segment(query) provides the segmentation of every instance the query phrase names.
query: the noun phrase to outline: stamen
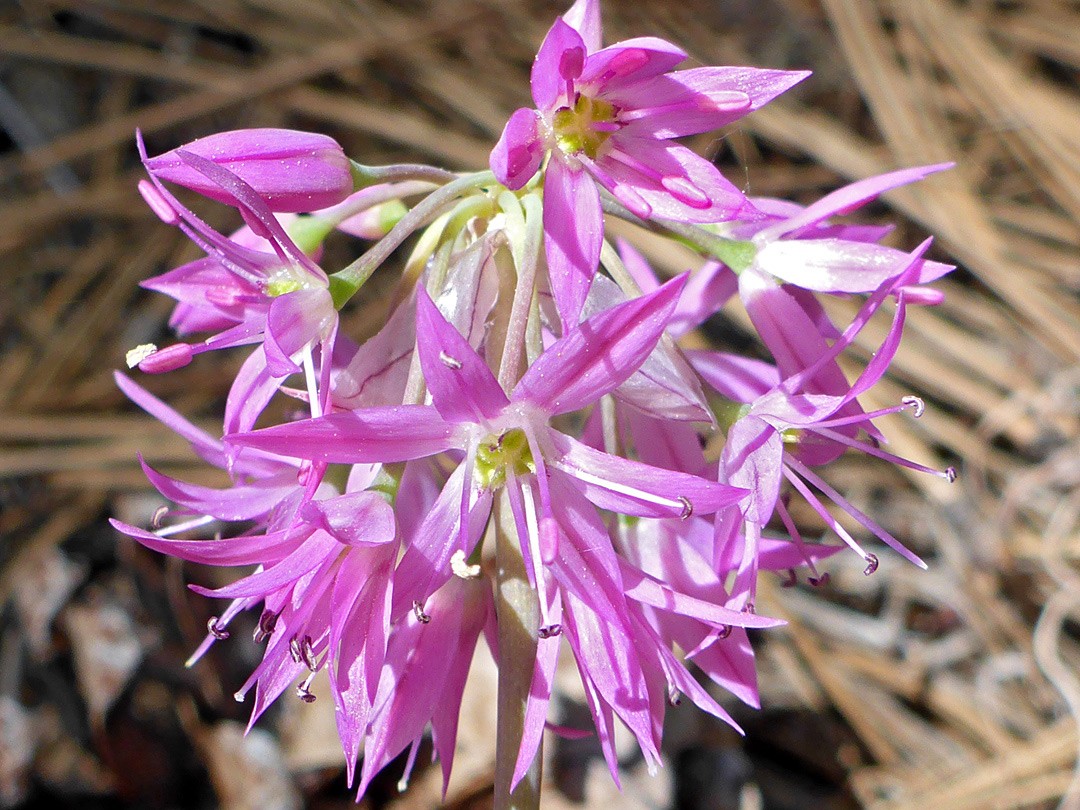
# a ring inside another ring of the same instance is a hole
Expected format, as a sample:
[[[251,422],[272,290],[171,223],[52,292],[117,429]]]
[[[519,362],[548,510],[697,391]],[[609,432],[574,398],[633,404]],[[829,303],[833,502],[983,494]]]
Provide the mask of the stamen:
[[[279,615],[268,609],[265,609],[260,617],[258,625],[255,629],[253,634],[254,642],[258,644],[263,642],[272,634],[277,622]]]
[[[809,584],[815,587],[826,586],[831,578],[828,572],[824,572],[820,574],[821,575],[808,577]]]
[[[296,687],[296,694],[302,701],[309,704],[315,702],[316,696],[310,692],[310,685],[315,674],[314,672]]]
[[[219,619],[215,615],[209,618],[207,625],[207,631],[218,640],[224,640],[230,638],[230,633],[222,626],[218,625]]]
[[[596,484],[610,491],[629,496],[650,503],[679,510],[680,515],[686,511],[686,500],[681,495],[677,501],[647,492],[613,481],[601,478],[576,467],[570,467],[562,463],[552,460],[549,463],[569,475],[583,481]]]
[[[864,575],[869,576],[876,572],[879,566],[879,560],[877,556],[873,554],[866,554],[865,561],[867,562],[867,566],[864,570]]]
[[[913,417],[918,418],[922,416],[925,410],[925,403],[923,399],[917,396],[911,395],[902,397],[901,402],[904,405],[913,408]]]
[[[681,692],[674,686],[670,684],[668,686],[668,701],[671,706],[675,707],[681,705]]]
[[[733,629],[731,625],[723,625],[717,634],[716,638],[719,640],[723,640],[728,638],[731,634]]]
[[[301,659],[307,668],[314,673],[319,669],[319,664],[315,656],[311,636],[305,635],[301,641],[300,646],[300,651]]]
[[[316,381],[312,350],[310,342],[303,348],[303,365],[308,393],[309,405],[312,419],[322,416],[321,402]]]
[[[440,351],[439,356],[440,361],[448,368],[455,370],[462,368],[462,362],[444,352]]]
[[[158,351],[156,344],[150,343],[145,343],[137,346],[127,352],[125,356],[126,363],[129,369],[139,366],[145,359]]]
[[[413,601],[413,612],[417,621],[423,624],[428,624],[431,620],[431,616],[424,611],[422,603],[419,601]]]
[[[957,476],[957,472],[953,466],[948,466],[944,471],[945,476],[949,483],[955,482]]]
[[[562,627],[558,622],[550,625],[541,626],[538,631],[538,637],[541,639],[545,639],[556,636],[561,635]]]
[[[167,505],[162,505],[156,509],[151,519],[151,528],[156,531],[162,528],[164,518],[169,514],[170,511]]]
[[[678,496],[679,501],[683,504],[683,509],[680,515],[680,519],[684,520],[693,515],[693,505],[689,499],[684,496]]]
[[[290,655],[294,663],[302,663],[302,656],[299,639],[294,635],[289,642],[289,649]]]
[[[479,578],[481,573],[481,566],[478,564],[469,565],[466,561],[465,552],[460,548],[451,555],[450,564],[453,575],[466,580]]]
[[[685,178],[677,176],[665,176],[660,181],[663,188],[678,200],[692,208],[702,210],[710,207],[712,200],[706,193]]]
[[[153,533],[160,537],[166,537],[186,531],[190,529],[198,528],[208,524],[216,519],[212,516],[201,516],[188,521],[158,529]]]
[[[531,492],[522,488],[523,504],[528,534],[528,551],[534,572],[535,583],[541,616],[542,629],[553,626],[548,613],[548,593],[542,554],[540,546],[540,530],[536,512],[536,505]],[[515,485],[516,481],[510,484]]]
[[[191,344],[183,343],[177,343],[162,349],[158,350],[148,355],[136,364],[143,373],[153,374],[164,373],[189,365],[195,353]]]
[[[781,583],[781,587],[786,588],[791,588],[797,585],[798,581],[797,575],[794,569],[790,567],[787,571],[785,579]]]

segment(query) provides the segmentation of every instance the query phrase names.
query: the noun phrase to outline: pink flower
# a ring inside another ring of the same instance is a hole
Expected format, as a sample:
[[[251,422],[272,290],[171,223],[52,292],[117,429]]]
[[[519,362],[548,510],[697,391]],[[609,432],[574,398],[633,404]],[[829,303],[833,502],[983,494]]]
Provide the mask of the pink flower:
[[[735,611],[678,592],[665,582],[642,572],[617,553],[596,507],[636,517],[686,518],[727,509],[745,495],[742,490],[677,471],[659,469],[598,451],[549,426],[553,416],[582,408],[626,381],[653,351],[677,299],[683,280],[676,279],[647,296],[625,302],[588,319],[546,349],[507,397],[485,363],[421,290],[417,303],[418,351],[433,405],[366,408],[229,437],[232,444],[329,463],[393,463],[456,450],[462,459],[415,533],[396,570],[391,618],[396,622],[415,609],[431,615],[431,601],[452,577],[452,557],[473,555],[488,518],[493,491],[506,486],[529,576],[540,602],[539,650],[517,776],[523,775],[543,731],[561,630],[565,631],[581,672],[604,751],[614,769],[613,713],[632,729],[649,759],[658,759],[659,722],[669,689],[686,693],[707,711],[728,718],[630,604],[636,602],[676,614],[693,616],[715,629],[730,626],[773,626],[774,621]]]
[[[270,210],[280,212],[308,212],[328,207],[344,200],[353,190],[354,184],[349,160],[338,143],[326,135],[283,129],[249,129],[217,133],[191,142],[180,148],[145,161],[147,169],[157,178],[185,186],[218,201],[239,207],[242,202],[188,162],[182,152],[196,155],[223,167],[239,177],[261,196]]]
[[[810,468],[834,459],[850,447],[906,467],[952,479],[952,469],[942,472],[911,462],[855,438],[860,428],[875,436],[871,419],[910,407],[921,415],[921,401],[909,397],[899,406],[868,414],[857,406],[857,397],[882,378],[898,347],[906,313],[906,286],[915,280],[922,266],[921,256],[929,244],[929,240],[908,257],[902,272],[881,286],[864,305],[852,323],[826,348],[816,330],[807,330],[808,350],[793,350],[800,366],[782,379],[780,370],[759,361],[711,352],[688,352],[694,367],[710,385],[734,403],[745,403],[733,412],[721,458],[719,480],[750,489],[750,496],[740,505],[741,515],[730,511],[716,520],[716,564],[720,570],[738,569],[732,592],[732,605],[753,604],[760,558],[759,549],[763,529],[776,511],[793,538],[801,545],[801,538],[779,495],[782,482],[786,479],[837,534],[867,562],[867,574],[877,568],[877,558],[865,550],[825,508],[809,486],[818,489],[889,546],[922,568],[926,565],[893,536],[849,502]],[[834,367],[836,356],[848,346],[889,294],[897,294],[897,310],[887,336],[866,369],[853,384],[848,384],[837,367],[838,380],[829,380],[827,392],[819,382],[822,370]]]
[[[554,23],[536,56],[531,83],[536,110],[519,109],[511,117],[491,156],[491,169],[507,188],[521,189],[540,168],[545,156],[551,155],[544,174],[545,249],[552,288],[565,329],[575,325],[598,262],[603,229],[600,199],[595,182],[607,189],[632,212],[641,218],[658,217],[687,222],[715,222],[752,213],[753,206],[711,163],[671,140],[724,126],[753,111],[809,74],[805,72],[768,71],[749,68],[710,67],[668,72],[686,58],[685,52],[668,42],[651,37],[635,38],[601,49],[598,0],[578,0],[566,15]]]

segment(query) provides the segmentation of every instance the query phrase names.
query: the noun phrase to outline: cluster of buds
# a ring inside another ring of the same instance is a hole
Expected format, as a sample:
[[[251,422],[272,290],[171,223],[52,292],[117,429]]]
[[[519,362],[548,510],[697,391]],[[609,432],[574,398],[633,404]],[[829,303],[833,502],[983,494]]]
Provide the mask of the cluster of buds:
[[[531,71],[534,107],[515,111],[491,154],[490,170],[463,175],[414,164],[373,168],[355,163],[328,136],[281,130],[248,130],[210,136],[151,159],[138,142],[149,177],[139,188],[158,216],[183,230],[207,255],[143,284],[178,300],[170,324],[182,336],[211,332],[202,340],[133,349],[128,363],[150,374],[175,370],[205,351],[244,346],[249,352],[228,395],[221,438],[202,432],[124,374],[116,381],[132,400],[188,440],[199,456],[229,473],[233,486],[217,490],[176,480],[143,464],[152,483],[172,504],[146,529],[115,522],[116,528],[151,548],[201,564],[256,567],[227,587],[196,592],[231,600],[192,660],[221,638],[240,610],[261,609],[255,636],[266,652],[236,698],[254,691],[253,721],[290,686],[307,702],[313,676],[325,668],[351,780],[363,750],[358,789],[428,731],[449,778],[461,693],[481,634],[500,667],[518,669],[520,715],[512,752],[499,752],[512,790],[537,758],[560,655],[573,654],[607,762],[616,778],[615,718],[634,734],[648,763],[658,764],[664,707],[680,695],[734,726],[734,722],[688,665],[747,704],[758,705],[754,661],[746,630],[780,624],[754,611],[761,570],[821,579],[816,563],[846,546],[862,557],[870,574],[878,561],[828,510],[827,499],[914,564],[922,561],[830,485],[819,471],[851,447],[896,464],[951,478],[883,451],[874,419],[923,404],[912,397],[882,411],[864,412],[857,398],[881,377],[898,349],[907,307],[941,300],[927,285],[953,268],[924,258],[928,242],[909,253],[879,244],[889,228],[832,222],[882,193],[947,167],[902,170],[846,186],[810,206],[745,196],[710,163],[674,140],[731,124],[807,77],[805,73],[737,67],[674,69],[687,55],[669,42],[644,36],[602,48],[598,1],[578,0],[547,34]],[[340,327],[338,313],[405,240],[418,235],[375,336],[358,345]],[[676,341],[738,297],[774,363],[713,351],[680,349]],[[702,263],[663,283],[629,243],[608,241],[605,225],[618,217],[698,249]],[[836,361],[887,301],[893,314],[886,337],[859,378],[849,383]],[[229,237],[216,232],[177,199],[166,184],[183,185],[238,210],[245,224]],[[329,275],[319,264],[322,242],[335,229],[372,243],[352,264]],[[843,543],[805,542],[786,506],[791,493],[801,496]],[[254,430],[271,399],[295,397],[310,416]],[[835,326],[818,295],[866,295],[853,321]],[[513,624],[527,636],[528,661],[505,649]]]

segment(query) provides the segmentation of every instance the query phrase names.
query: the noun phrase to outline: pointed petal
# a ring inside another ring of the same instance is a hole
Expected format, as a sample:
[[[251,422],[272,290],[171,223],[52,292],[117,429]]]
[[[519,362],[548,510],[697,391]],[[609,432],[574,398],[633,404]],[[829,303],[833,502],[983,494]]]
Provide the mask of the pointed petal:
[[[871,292],[906,268],[911,260],[906,252],[879,245],[835,239],[775,240],[759,248],[754,263],[758,269],[803,289],[832,293],[860,293]],[[934,280],[951,271],[955,267],[936,262],[924,261],[915,283],[925,283]]]
[[[342,412],[228,437],[228,443],[246,447],[253,447],[283,456],[335,463],[389,463],[433,455],[456,446],[453,428],[443,420],[436,409],[430,406],[402,405]]]
[[[445,420],[452,422],[481,422],[494,419],[510,402],[489,368],[457,330],[446,321],[423,288],[417,293],[417,345],[425,380],[431,392],[433,403]]]
[[[617,105],[630,108],[645,107],[658,109],[673,108],[670,112],[645,118],[634,124],[637,132],[657,138],[670,138],[710,131],[730,124],[762,106],[811,74],[806,71],[790,71],[768,70],[746,67],[700,67],[663,75],[610,94],[610,100]],[[747,101],[739,101],[738,95],[743,95]],[[688,106],[687,99],[696,102]]]
[[[378,493],[367,491],[349,493],[333,498],[309,502],[304,508],[302,513],[305,520],[319,526],[341,543],[352,546],[369,546],[390,543],[396,539],[397,529],[393,507]]]
[[[557,455],[548,461],[549,465],[572,477],[578,490],[599,507],[624,514],[646,517],[687,517],[691,514],[710,514],[739,502],[747,494],[745,490],[711,481],[689,474],[660,468],[601,452],[557,431],[550,430],[550,439]]]
[[[600,0],[576,0],[562,17],[564,21],[578,32],[589,54],[601,49],[602,32]]]
[[[655,37],[638,37],[622,41],[596,52],[590,52],[578,81],[578,85],[589,85],[603,96],[612,90],[645,81],[673,69],[687,58],[686,52],[674,44]]]
[[[511,116],[490,155],[489,164],[498,181],[511,190],[519,190],[537,173],[544,156],[543,143],[539,136],[539,125],[536,111],[528,108],[519,108]]]
[[[195,585],[189,585],[189,589],[204,596],[230,598],[264,596],[271,592],[296,581],[328,560],[341,546],[333,537],[322,531],[316,530],[299,546],[287,556],[271,566],[242,578],[231,584],[217,589],[210,589]]]
[[[587,50],[580,34],[560,18],[555,21],[537,52],[531,74],[531,91],[536,108],[542,112],[552,111],[565,90],[567,81],[578,78],[585,61]]]
[[[817,223],[832,216],[850,213],[888,190],[920,180],[931,174],[954,167],[952,162],[899,170],[852,183],[825,196],[796,215],[762,232],[764,238],[773,239]]]
[[[218,489],[186,483],[157,472],[140,458],[140,463],[148,479],[164,497],[198,514],[209,515],[221,520],[232,521],[252,520],[269,512],[290,493],[298,489],[295,473],[291,471],[269,478],[224,489]]]
[[[610,179],[598,178],[618,197],[620,187],[624,186],[648,205],[653,216],[689,223],[711,223],[733,219],[753,211],[752,206],[742,193],[709,161],[681,145],[648,137],[635,136],[627,129],[612,136],[609,141],[611,148],[598,159],[597,163]]]
[[[784,621],[730,609],[680,593],[662,582],[644,573],[619,557],[621,575],[627,597],[641,603],[679,614],[689,616],[718,627],[732,626],[737,627],[770,628],[785,625]]]
[[[298,290],[281,295],[273,300],[268,311],[265,340],[267,368],[273,377],[283,377],[300,370],[293,359],[301,350],[326,337],[334,327],[337,320],[337,313],[329,290],[325,286]]]
[[[579,409],[620,385],[641,366],[656,345],[676,304],[686,278],[684,274],[668,282],[652,294],[633,299],[592,317],[570,331],[540,356],[519,382],[513,393],[514,402],[529,401],[553,415]]]
[[[110,519],[111,525],[120,532],[131,537],[147,547],[165,554],[201,564],[220,566],[243,566],[275,563],[292,553],[304,539],[307,534],[282,532],[208,540],[181,540],[162,537],[114,519]]]
[[[720,463],[726,480],[733,485],[742,487],[750,493],[743,507],[747,520],[764,526],[770,518],[779,494],[782,473],[783,443],[778,431],[758,417],[749,415],[737,421],[729,430]]]
[[[549,278],[564,332],[577,325],[580,312],[598,265],[603,236],[603,217],[598,190],[591,176],[582,169],[572,169],[557,155],[553,155],[547,166],[544,186],[543,213],[545,252]]]

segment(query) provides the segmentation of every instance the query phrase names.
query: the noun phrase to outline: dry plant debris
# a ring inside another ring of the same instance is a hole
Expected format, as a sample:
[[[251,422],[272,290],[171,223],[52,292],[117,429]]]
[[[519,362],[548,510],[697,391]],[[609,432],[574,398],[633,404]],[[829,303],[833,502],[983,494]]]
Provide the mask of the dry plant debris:
[[[851,462],[836,483],[933,563],[928,574],[887,558],[873,578],[839,560],[827,589],[768,590],[763,610],[789,619],[788,629],[759,638],[764,712],[738,716],[750,732],[743,742],[693,720],[670,733],[669,776],[640,784],[629,758],[626,806],[867,808],[891,810],[1080,806],[1075,788],[1080,540],[1080,300],[1080,4],[1067,0],[689,0],[643,4],[611,0],[605,4],[610,38],[648,31],[686,44],[699,62],[814,68],[815,79],[702,148],[756,195],[787,188],[809,199],[844,182],[907,165],[957,160],[957,169],[886,196],[887,205],[907,218],[905,244],[928,231],[939,235],[935,251],[961,265],[941,307],[914,312],[893,375],[866,399],[874,407],[917,393],[929,401],[922,420],[894,420],[887,438],[907,458],[961,468],[957,485]],[[102,523],[108,513],[154,511],[134,451],[170,474],[199,480],[186,446],[126,404],[110,378],[131,346],[162,338],[167,305],[138,291],[139,280],[192,257],[191,249],[153,217],[137,195],[133,131],[140,126],[155,152],[224,127],[283,126],[324,129],[368,162],[423,158],[455,168],[481,165],[508,112],[525,100],[528,61],[551,13],[550,4],[512,1],[201,0],[44,0],[0,8],[0,254],[5,269],[0,313],[0,595],[7,604],[0,632],[0,805],[112,798],[116,806],[267,806],[236,781],[237,768],[279,788],[278,806],[347,807],[339,765],[319,751],[291,708],[263,725],[283,740],[238,736],[242,713],[228,697],[253,652],[242,643],[220,647],[193,671],[181,667],[213,607],[185,593],[183,571],[118,540]],[[196,419],[216,414],[236,358],[210,357],[148,385]],[[614,799],[589,777],[589,750],[550,745],[551,806],[606,806]],[[470,761],[448,796],[449,807],[483,807],[491,785],[484,724],[464,722]],[[402,796],[393,784],[376,786],[364,806],[436,807],[435,775],[421,772]],[[711,338],[738,341],[743,321],[734,312]],[[669,272],[683,269],[684,255],[649,252]],[[868,328],[861,342],[867,359],[880,336]],[[164,627],[159,640],[141,628]]]

